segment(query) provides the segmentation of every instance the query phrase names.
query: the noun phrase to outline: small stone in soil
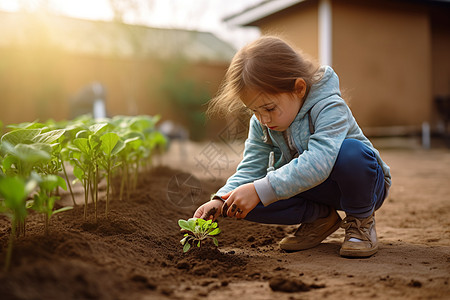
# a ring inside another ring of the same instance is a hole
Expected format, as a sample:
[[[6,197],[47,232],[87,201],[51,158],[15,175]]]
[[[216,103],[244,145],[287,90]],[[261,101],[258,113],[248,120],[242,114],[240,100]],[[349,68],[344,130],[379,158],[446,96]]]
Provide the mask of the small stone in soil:
[[[422,283],[420,281],[416,280],[411,280],[409,284],[408,285],[408,286],[413,287],[419,288],[422,287]]]
[[[173,292],[173,290],[171,288],[167,287],[162,287],[161,289],[160,287],[160,292],[165,295],[168,296],[170,296]]]
[[[309,291],[312,289],[324,288],[325,286],[326,285],[321,285],[313,284],[309,285],[300,280],[294,279],[288,279],[280,277],[274,277],[269,281],[269,285],[272,290],[274,291],[278,291],[291,293],[298,292],[304,292]]]
[[[136,282],[147,283],[147,279],[146,277],[142,275],[136,274],[137,275],[133,275],[131,278],[132,281]]]
[[[189,270],[190,268],[190,264],[188,262],[182,261],[178,263],[177,263],[176,267],[179,269],[184,269]]]

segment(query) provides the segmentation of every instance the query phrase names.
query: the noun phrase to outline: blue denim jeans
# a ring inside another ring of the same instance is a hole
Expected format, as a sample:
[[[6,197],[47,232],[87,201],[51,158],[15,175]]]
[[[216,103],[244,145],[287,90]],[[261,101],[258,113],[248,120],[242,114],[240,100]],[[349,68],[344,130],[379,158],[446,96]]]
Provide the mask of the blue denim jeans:
[[[353,139],[345,139],[342,145],[333,169],[328,179],[319,185],[288,199],[280,200],[265,207],[260,203],[246,216],[245,220],[269,224],[282,224],[289,225],[310,222],[322,217],[326,217],[330,211],[330,207],[339,210],[343,210],[346,214],[361,218],[368,217],[381,206],[386,195],[385,188],[384,173],[376,158],[374,152],[360,141]]]

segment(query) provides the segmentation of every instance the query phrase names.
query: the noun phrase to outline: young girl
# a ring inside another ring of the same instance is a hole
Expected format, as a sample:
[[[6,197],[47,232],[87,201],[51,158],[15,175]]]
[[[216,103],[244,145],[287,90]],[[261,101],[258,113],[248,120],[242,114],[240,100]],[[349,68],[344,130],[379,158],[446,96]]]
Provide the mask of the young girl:
[[[264,36],[244,47],[234,56],[218,95],[210,103],[209,112],[233,111],[243,105],[253,113],[251,119],[243,157],[235,172],[211,199],[196,210],[194,217],[215,219],[221,214],[231,217],[269,224],[301,224],[294,235],[281,240],[280,248],[286,250],[305,250],[316,246],[341,226],[347,231],[339,254],[345,257],[368,257],[377,252],[378,246],[375,226],[374,211],[380,207],[387,195],[391,182],[390,170],[380,157],[379,153],[361,131],[345,101],[341,97],[338,77],[330,66],[317,67],[278,37]],[[342,221],[336,210],[343,210],[347,217]]]

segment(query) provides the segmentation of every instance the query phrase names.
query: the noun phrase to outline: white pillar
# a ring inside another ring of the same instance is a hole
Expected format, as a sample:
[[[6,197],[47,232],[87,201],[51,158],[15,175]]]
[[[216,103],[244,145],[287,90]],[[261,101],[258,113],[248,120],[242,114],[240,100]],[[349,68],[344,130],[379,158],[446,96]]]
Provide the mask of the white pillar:
[[[331,0],[320,0],[318,10],[318,30],[319,38],[318,36],[319,48],[319,60],[322,65],[327,65],[332,66],[332,13]]]
[[[428,122],[423,122],[422,125],[422,147],[425,149],[430,149],[431,147],[431,140],[430,136],[431,136],[430,130],[430,126]]]

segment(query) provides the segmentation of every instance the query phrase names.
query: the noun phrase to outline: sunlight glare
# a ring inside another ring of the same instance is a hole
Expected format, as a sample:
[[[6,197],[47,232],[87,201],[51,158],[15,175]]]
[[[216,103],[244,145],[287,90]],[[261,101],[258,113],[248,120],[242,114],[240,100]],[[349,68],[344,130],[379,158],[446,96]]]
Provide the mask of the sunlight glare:
[[[112,11],[109,4],[109,0],[73,0],[71,1],[53,1],[56,10],[61,14],[76,18],[88,19],[97,20],[108,20],[112,19],[113,15]]]

